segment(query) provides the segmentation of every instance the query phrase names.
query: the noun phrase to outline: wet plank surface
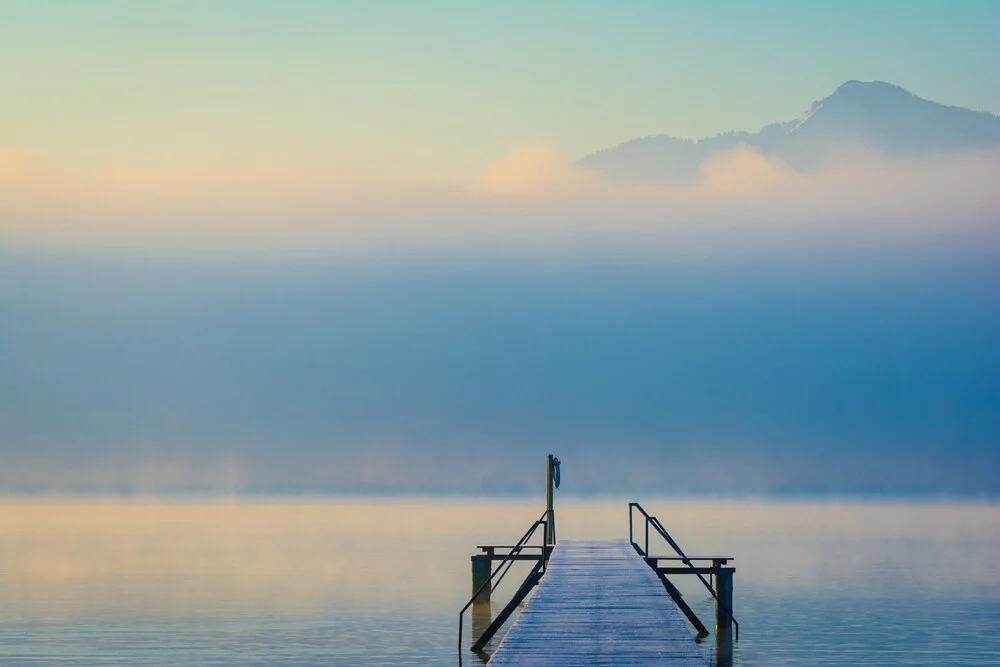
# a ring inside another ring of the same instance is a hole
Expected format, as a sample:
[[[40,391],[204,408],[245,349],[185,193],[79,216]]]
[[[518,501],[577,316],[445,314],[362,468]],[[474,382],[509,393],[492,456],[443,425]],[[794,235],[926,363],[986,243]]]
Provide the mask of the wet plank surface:
[[[547,572],[515,623],[503,640],[489,663],[492,667],[584,665],[608,666],[673,665],[681,667],[706,665],[687,623],[668,596],[661,582],[625,540],[619,541],[561,541],[551,556]]]

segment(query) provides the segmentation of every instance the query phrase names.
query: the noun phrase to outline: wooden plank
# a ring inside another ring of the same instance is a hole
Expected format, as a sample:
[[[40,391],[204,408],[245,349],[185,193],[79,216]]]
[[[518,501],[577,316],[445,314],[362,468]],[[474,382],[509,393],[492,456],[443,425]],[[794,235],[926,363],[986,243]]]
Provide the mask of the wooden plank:
[[[723,564],[727,563],[730,560],[734,560],[734,557],[710,556],[690,556],[686,557],[676,556],[648,556],[648,560],[694,561],[718,561]]]
[[[669,664],[684,667],[706,664],[686,622],[670,599],[657,575],[636,553],[626,541],[600,542],[576,542],[564,541],[553,550],[545,576],[490,661],[493,667],[539,665],[558,667],[564,665],[633,666]]]
[[[692,567],[657,567],[656,570],[661,573],[667,575],[699,574],[706,575],[710,575],[717,574],[721,572],[735,572],[735,568]]]
[[[516,545],[477,545],[476,549],[485,550],[500,550],[508,552],[512,549],[516,548]],[[524,550],[533,549],[542,549],[544,545],[521,545],[520,549]]]

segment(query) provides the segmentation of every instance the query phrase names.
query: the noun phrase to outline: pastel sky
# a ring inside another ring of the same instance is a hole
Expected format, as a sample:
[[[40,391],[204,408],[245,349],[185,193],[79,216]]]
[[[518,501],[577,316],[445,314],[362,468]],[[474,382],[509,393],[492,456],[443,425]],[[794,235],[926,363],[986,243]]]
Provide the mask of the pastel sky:
[[[575,492],[1000,494],[1000,150],[993,144],[952,153],[888,153],[872,145],[836,146],[813,168],[798,170],[776,153],[737,143],[699,159],[690,181],[623,182],[576,162],[590,152],[657,132],[693,138],[795,118],[849,80],[892,82],[925,99],[997,114],[1000,108],[1000,2],[317,2],[189,1],[54,2],[5,0],[0,5],[0,491],[531,492],[541,456],[558,453]]]
[[[232,163],[255,159],[315,161],[412,177],[464,181],[521,144],[545,144],[570,160],[629,138],[660,133],[691,138],[793,118],[848,79],[891,81],[929,100],[1000,113],[1000,5],[993,1],[768,2],[311,2],[162,1],[42,2],[10,0],[0,4],[0,146],[26,151],[62,165],[114,161],[147,166]]]

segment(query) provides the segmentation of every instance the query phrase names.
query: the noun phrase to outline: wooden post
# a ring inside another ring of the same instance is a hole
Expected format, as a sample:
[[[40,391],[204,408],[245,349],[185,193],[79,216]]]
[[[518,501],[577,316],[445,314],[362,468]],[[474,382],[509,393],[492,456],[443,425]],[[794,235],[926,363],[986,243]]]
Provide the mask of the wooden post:
[[[554,543],[555,527],[554,527],[553,492],[553,457],[551,454],[547,456],[546,469],[546,526],[545,543],[550,545]]]
[[[733,580],[734,568],[722,567],[717,561],[713,561],[713,568],[715,572],[715,590],[718,601],[716,605],[716,625],[717,631],[732,628],[732,618],[730,614],[733,609]]]
[[[474,599],[474,604],[490,603],[491,593],[491,584],[488,583],[492,568],[492,562],[491,553],[480,555],[474,555],[471,557],[472,569],[472,592],[473,596],[485,582],[486,585],[482,592]]]

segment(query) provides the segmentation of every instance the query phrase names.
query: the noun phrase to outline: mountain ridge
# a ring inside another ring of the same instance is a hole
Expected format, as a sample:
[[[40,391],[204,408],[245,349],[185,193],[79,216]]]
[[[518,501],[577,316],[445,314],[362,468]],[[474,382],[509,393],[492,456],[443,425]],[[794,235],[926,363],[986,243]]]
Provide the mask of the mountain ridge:
[[[688,182],[698,178],[700,164],[713,153],[733,149],[742,144],[763,154],[777,156],[797,170],[806,171],[819,167],[835,153],[846,148],[874,150],[896,157],[927,157],[966,151],[988,150],[1000,147],[1000,116],[943,104],[922,98],[896,85],[886,82],[849,80],[824,99],[815,101],[796,119],[767,124],[757,132],[730,131],[694,140],[677,138],[666,134],[635,138],[585,156],[577,163],[584,167],[601,171],[616,181],[643,183],[663,181]]]

